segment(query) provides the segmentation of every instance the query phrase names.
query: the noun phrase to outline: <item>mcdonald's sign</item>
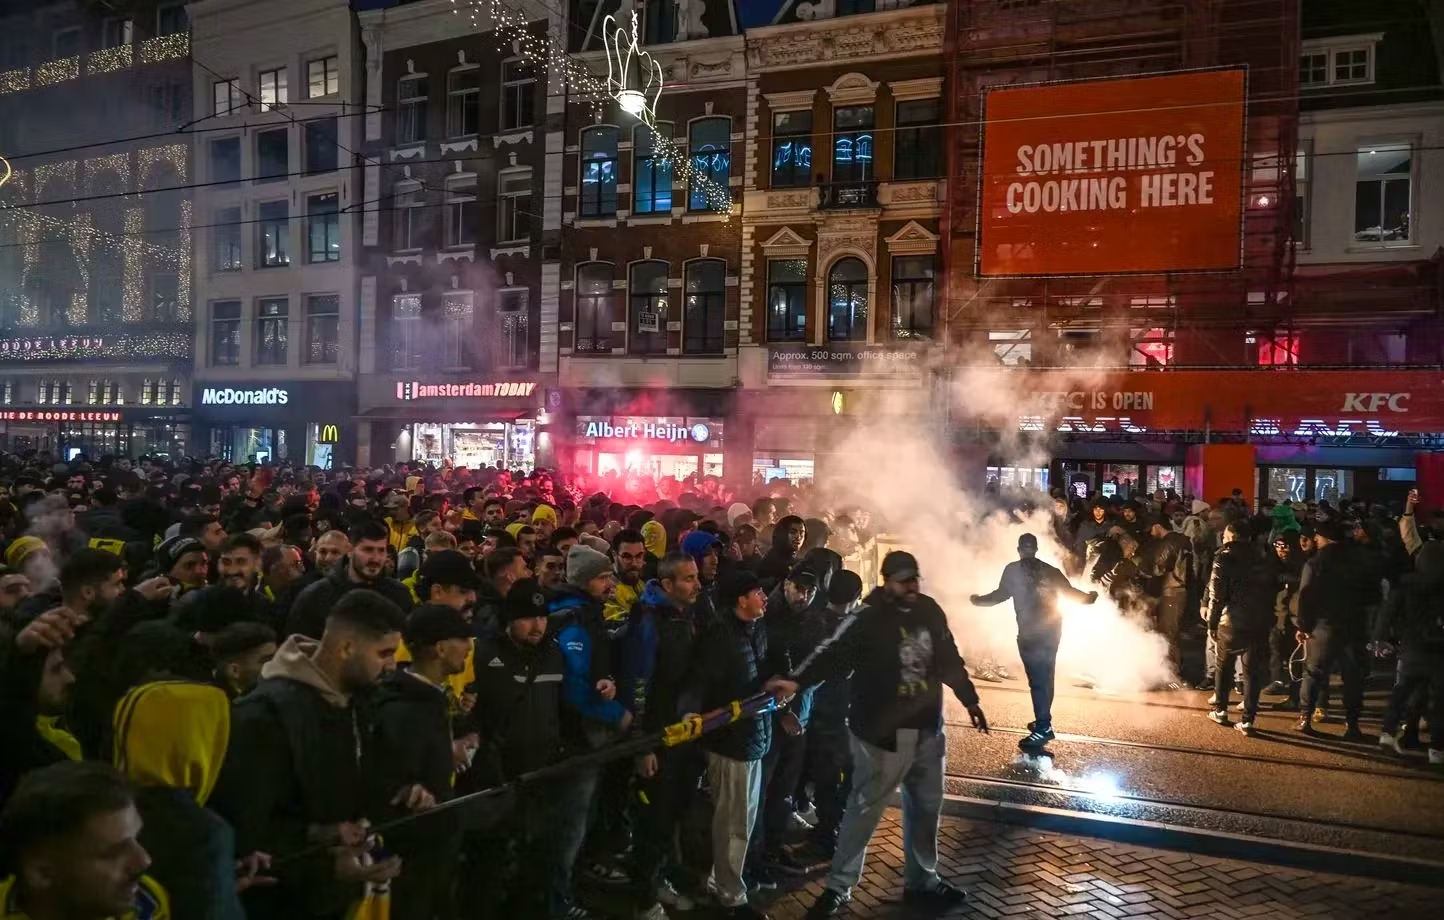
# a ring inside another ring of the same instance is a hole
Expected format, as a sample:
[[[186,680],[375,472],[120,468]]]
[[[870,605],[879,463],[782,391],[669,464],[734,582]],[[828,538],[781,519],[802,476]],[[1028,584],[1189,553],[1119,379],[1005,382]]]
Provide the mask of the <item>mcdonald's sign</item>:
[[[317,441],[318,444],[334,444],[339,443],[339,429],[337,425],[333,424],[320,425]]]

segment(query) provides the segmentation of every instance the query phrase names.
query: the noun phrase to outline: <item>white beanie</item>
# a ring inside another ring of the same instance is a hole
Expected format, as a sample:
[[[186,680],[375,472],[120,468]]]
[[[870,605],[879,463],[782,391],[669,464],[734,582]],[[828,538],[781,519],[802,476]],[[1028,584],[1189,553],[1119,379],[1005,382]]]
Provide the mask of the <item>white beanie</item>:
[[[729,507],[727,511],[727,517],[729,526],[736,526],[737,519],[745,514],[751,514],[751,509],[747,504],[742,502],[736,502]]]

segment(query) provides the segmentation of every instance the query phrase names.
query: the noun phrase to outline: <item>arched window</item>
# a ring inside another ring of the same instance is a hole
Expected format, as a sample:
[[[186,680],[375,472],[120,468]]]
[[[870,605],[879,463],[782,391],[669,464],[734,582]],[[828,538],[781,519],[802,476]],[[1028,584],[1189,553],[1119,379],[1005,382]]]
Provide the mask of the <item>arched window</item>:
[[[685,295],[683,325],[684,334],[683,349],[684,354],[719,354],[723,352],[724,338],[726,263],[719,259],[699,259],[687,263],[685,273]]]
[[[615,215],[617,207],[618,128],[612,126],[600,126],[583,130],[581,137],[580,151],[579,216],[583,218],[609,217]]]
[[[860,259],[849,257],[835,262],[828,274],[827,297],[827,332],[829,341],[866,341],[869,306],[868,290],[869,273],[866,265]]]
[[[669,265],[666,261],[651,260],[634,263],[630,266],[628,287],[629,299],[629,351],[633,354],[666,354],[668,337],[667,324],[670,318],[667,282]]]
[[[730,201],[730,145],[731,121],[729,117],[700,118],[689,125],[689,153],[693,176],[689,189],[688,209],[694,211],[723,211]]]
[[[610,354],[612,347],[613,299],[613,265],[608,262],[587,262],[577,266],[575,294],[574,349],[575,354]]]

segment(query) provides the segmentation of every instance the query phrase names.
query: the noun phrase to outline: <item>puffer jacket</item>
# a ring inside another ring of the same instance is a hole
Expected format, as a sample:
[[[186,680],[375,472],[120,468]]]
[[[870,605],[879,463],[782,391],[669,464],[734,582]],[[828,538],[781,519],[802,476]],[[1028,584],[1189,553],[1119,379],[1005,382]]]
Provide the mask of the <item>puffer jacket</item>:
[[[784,672],[781,661],[769,653],[766,619],[745,622],[736,617],[719,615],[703,627],[697,638],[685,686],[677,707],[682,711],[702,713],[746,698],[758,692],[769,677]],[[772,714],[764,712],[741,720],[702,737],[700,744],[708,750],[737,761],[756,761],[765,756],[771,745]]]
[[[1277,567],[1270,564],[1271,553],[1246,540],[1236,540],[1224,545],[1215,556],[1207,590],[1206,608],[1208,628],[1212,631],[1226,628],[1236,635],[1257,636],[1268,632],[1274,625],[1274,604],[1278,588]]]
[[[1376,623],[1374,639],[1380,642],[1396,642],[1407,648],[1420,649],[1435,653],[1444,652],[1444,543],[1432,541],[1422,545],[1414,559],[1414,571],[1402,576],[1399,589],[1391,592],[1384,604]]]

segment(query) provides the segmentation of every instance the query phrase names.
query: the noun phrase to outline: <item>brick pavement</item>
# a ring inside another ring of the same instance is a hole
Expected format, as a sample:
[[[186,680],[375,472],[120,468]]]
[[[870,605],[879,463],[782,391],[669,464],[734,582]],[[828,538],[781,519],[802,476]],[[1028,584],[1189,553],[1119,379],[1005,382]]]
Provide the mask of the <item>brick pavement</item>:
[[[1024,827],[945,817],[939,834],[943,874],[970,890],[969,904],[942,916],[974,918],[1049,917],[1124,918],[1232,920],[1253,917],[1269,920],[1375,918],[1402,920],[1440,916],[1440,889],[1305,871],[1109,842],[1101,839],[1037,831]],[[885,918],[919,918],[917,910],[904,908],[900,900],[903,859],[900,815],[891,809],[873,838],[863,882],[855,892],[850,917]],[[779,893],[767,906],[775,920],[799,920],[823,885],[819,871],[800,889]]]

